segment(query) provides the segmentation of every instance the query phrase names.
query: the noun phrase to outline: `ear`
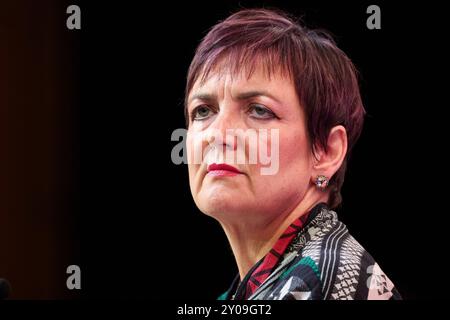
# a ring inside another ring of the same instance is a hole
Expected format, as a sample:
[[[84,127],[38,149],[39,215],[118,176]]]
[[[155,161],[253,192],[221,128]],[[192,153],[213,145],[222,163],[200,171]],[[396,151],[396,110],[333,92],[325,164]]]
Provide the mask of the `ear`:
[[[347,137],[346,130],[341,124],[332,128],[328,136],[327,143],[327,151],[321,149],[316,151],[316,160],[314,161],[312,182],[314,181],[318,175],[323,175],[330,180],[331,178],[341,166],[345,158],[347,151]]]

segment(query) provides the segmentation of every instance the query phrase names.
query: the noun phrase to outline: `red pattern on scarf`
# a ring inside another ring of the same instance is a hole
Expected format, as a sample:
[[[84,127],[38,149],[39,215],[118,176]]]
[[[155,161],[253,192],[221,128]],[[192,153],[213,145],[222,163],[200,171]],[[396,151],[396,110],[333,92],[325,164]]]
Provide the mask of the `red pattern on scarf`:
[[[246,286],[246,290],[244,299],[246,299],[253,294],[258,287],[263,283],[276,267],[283,255],[285,251],[288,247],[291,242],[302,228],[309,214],[306,214],[301,217],[295,220],[284,232],[277,241],[273,247],[265,257],[261,264],[254,270],[248,281]]]

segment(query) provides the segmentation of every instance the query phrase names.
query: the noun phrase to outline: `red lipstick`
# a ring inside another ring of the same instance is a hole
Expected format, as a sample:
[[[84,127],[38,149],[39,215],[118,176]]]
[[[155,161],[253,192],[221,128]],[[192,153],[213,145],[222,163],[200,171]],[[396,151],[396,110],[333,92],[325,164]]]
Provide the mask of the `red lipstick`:
[[[213,163],[209,165],[208,164],[207,170],[209,175],[218,176],[235,176],[242,173],[241,171],[234,167],[226,164],[219,164]]]

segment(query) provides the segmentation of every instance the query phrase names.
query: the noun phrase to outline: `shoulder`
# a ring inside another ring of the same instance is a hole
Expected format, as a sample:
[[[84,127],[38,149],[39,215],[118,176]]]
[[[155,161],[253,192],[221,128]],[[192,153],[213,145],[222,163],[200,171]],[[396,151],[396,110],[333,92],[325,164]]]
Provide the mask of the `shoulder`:
[[[400,295],[392,282],[369,253],[365,249],[349,232],[346,226],[333,214],[333,218],[324,223],[311,226],[305,235],[304,244],[298,251],[298,257],[288,269],[294,280],[298,277],[311,291],[311,298],[336,300],[401,299]]]
[[[341,300],[394,299],[401,299],[400,295],[393,284],[368,252],[350,234],[345,224],[339,221],[335,212],[330,210],[321,210],[305,227],[298,235],[288,249],[285,255],[286,264],[280,267],[280,271],[272,276],[277,279],[259,296],[280,300],[292,299],[333,300]],[[288,259],[288,256],[295,256],[295,259]]]
[[[359,299],[357,300],[378,299],[384,300],[391,299],[399,299],[400,296],[393,283],[382,270],[378,264],[374,259],[354,237],[350,235],[346,226],[342,223],[337,221],[329,228],[307,243],[301,253],[302,257],[310,257],[314,262],[318,270],[322,293],[324,299],[339,300],[348,300]]]

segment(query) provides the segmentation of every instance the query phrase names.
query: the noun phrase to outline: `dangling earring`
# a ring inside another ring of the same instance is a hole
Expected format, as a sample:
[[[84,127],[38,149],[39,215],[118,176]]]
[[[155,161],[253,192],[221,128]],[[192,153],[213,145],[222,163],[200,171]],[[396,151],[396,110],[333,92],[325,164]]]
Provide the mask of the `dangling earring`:
[[[315,180],[315,184],[319,189],[324,190],[328,185],[329,181],[327,177],[323,175],[318,175]]]

